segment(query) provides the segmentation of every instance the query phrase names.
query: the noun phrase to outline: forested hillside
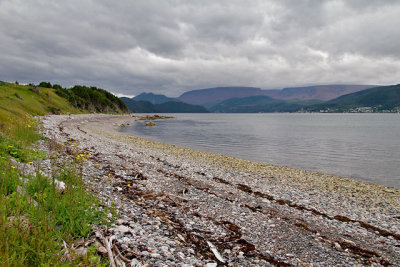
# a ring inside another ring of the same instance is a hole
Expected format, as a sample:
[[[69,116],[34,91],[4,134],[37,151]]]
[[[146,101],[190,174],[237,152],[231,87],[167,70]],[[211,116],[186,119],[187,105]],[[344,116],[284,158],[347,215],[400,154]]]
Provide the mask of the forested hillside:
[[[335,99],[317,105],[313,105],[307,108],[308,111],[318,111],[341,112],[346,112],[350,111],[361,110],[373,112],[388,111],[393,111],[400,110],[400,84],[396,85],[377,87],[369,89],[350,94],[344,95]]]

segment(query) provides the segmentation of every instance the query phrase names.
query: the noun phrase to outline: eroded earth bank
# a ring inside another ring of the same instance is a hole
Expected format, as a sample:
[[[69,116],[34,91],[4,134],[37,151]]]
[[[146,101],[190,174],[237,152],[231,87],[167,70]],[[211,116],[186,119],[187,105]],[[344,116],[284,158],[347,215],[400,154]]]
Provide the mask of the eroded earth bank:
[[[400,265],[400,193],[397,189],[359,182],[335,176],[256,163],[149,141],[119,133],[118,129],[122,124],[133,123],[139,117],[102,115],[67,115],[63,116],[48,116],[43,118],[43,132],[47,137],[63,144],[64,157],[72,157],[77,149],[84,155],[83,173],[89,188],[106,205],[114,205],[119,212],[112,227],[105,230],[103,234],[117,238],[111,243],[116,247],[118,262],[130,266],[215,266],[219,265],[236,266],[329,266]]]

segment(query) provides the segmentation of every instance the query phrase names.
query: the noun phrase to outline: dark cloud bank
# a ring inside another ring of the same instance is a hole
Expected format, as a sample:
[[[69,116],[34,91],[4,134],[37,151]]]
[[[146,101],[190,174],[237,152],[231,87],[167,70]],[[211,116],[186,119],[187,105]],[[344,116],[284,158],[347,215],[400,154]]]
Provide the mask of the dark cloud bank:
[[[400,1],[369,1],[365,0],[333,1],[306,0],[302,1],[245,1],[241,0],[209,1],[148,1],[125,1],[73,0],[65,1],[31,0],[0,0],[0,80],[27,82],[35,82],[46,80],[60,83],[65,86],[76,84],[96,85],[120,93],[133,95],[146,90],[176,96],[186,90],[217,86],[235,85],[254,86],[268,89],[302,85],[344,83],[373,84],[400,84],[400,36],[397,29],[400,24]]]

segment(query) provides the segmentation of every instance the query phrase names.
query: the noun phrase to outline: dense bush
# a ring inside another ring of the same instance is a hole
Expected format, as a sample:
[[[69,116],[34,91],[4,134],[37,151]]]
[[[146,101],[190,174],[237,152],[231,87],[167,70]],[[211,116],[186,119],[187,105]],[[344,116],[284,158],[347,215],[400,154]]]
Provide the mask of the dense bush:
[[[80,109],[87,110],[91,112],[108,113],[129,113],[128,109],[122,100],[110,93],[103,89],[95,87],[89,87],[77,85],[69,89],[59,88],[56,89],[56,93],[60,96],[66,98],[71,104]]]
[[[52,88],[55,89],[62,89],[62,86],[58,84],[53,84]]]
[[[42,82],[40,83],[39,83],[38,87],[48,88],[52,88],[52,86],[50,82]]]

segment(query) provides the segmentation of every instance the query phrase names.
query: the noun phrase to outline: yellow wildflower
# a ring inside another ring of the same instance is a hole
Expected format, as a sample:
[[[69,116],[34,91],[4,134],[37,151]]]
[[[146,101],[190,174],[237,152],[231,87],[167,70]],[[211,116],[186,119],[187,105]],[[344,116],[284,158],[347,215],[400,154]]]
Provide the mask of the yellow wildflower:
[[[28,164],[33,164],[33,162],[28,162]]]
[[[15,167],[13,166],[10,167],[13,169],[15,169]]]
[[[129,184],[126,186],[130,187],[132,185]]]
[[[12,148],[13,146],[12,145],[8,145],[8,148]]]

